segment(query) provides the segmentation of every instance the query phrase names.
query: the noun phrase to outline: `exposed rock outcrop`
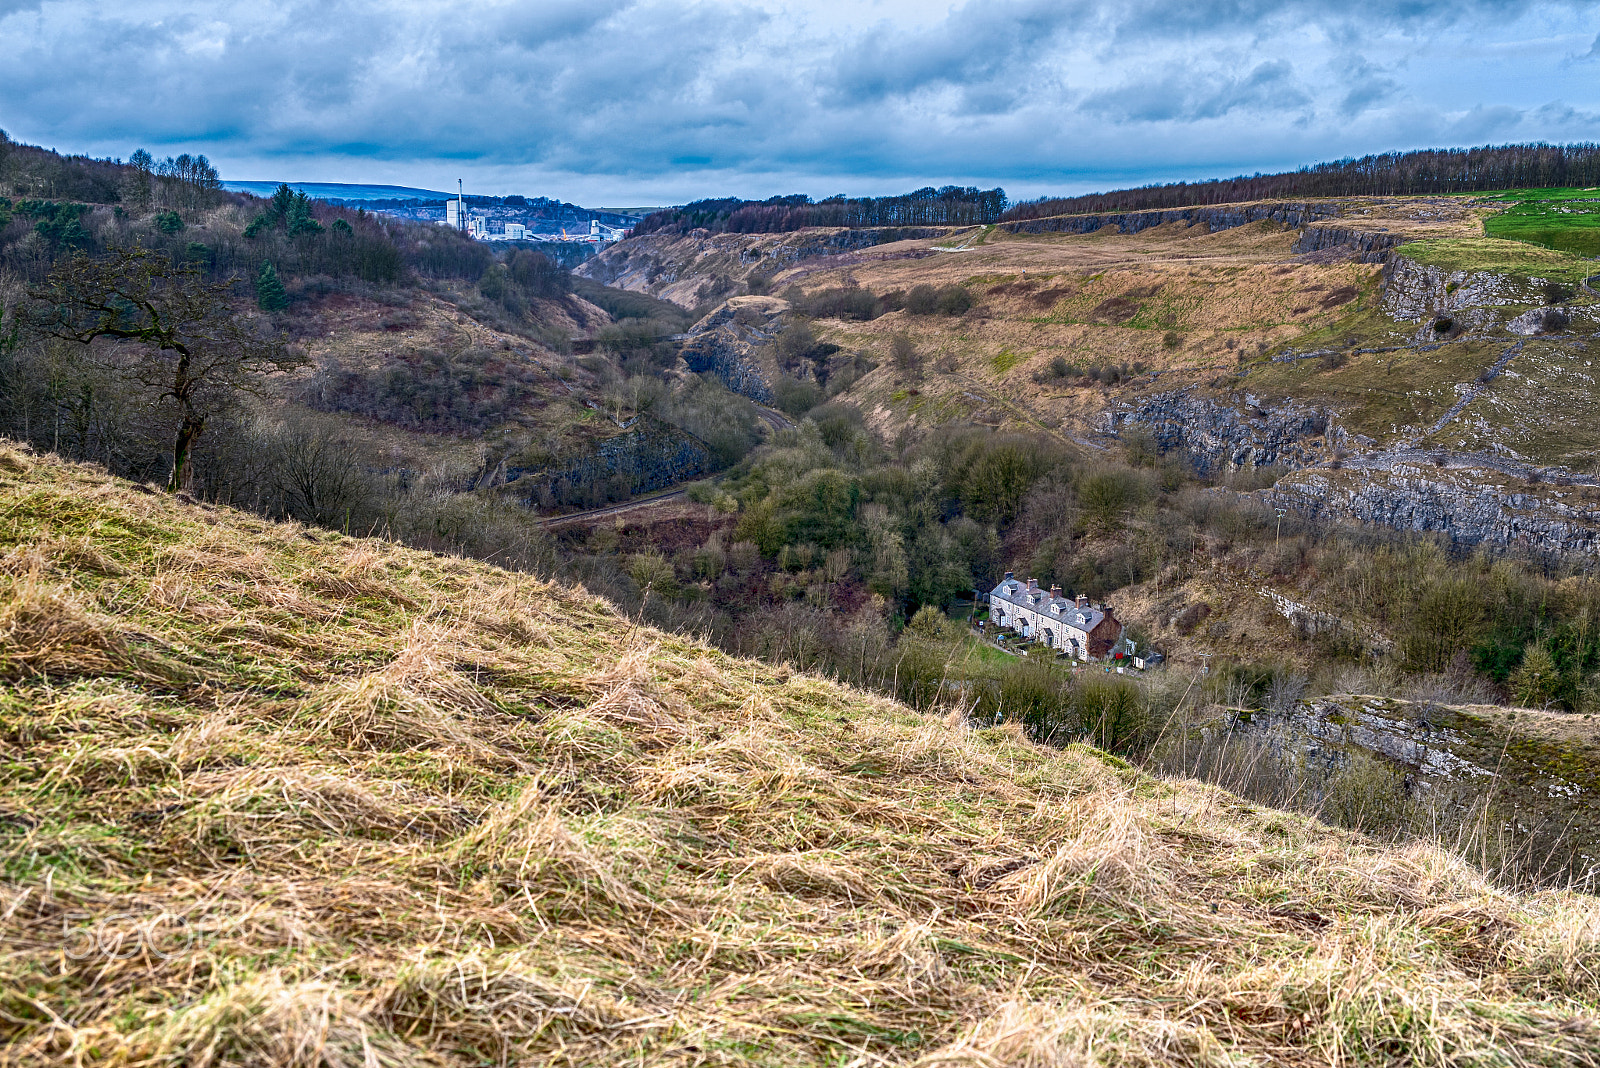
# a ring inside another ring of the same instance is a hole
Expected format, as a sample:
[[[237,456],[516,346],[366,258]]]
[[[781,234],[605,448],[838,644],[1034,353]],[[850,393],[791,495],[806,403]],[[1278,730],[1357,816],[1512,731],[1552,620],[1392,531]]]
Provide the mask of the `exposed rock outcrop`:
[[[775,338],[788,303],[775,298],[743,297],[728,301],[693,326],[682,343],[680,354],[690,370],[696,373],[713,373],[731,391],[762,404],[771,404],[773,399],[772,385],[756,358],[755,350]]]
[[[650,293],[689,307],[739,291],[752,276],[773,274],[808,260],[856,254],[877,245],[915,239],[935,239],[951,233],[952,227],[874,227],[870,228],[812,228],[781,234],[715,234],[699,229],[686,234],[651,234],[614,244],[576,269],[574,273],[618,288]],[[932,255],[924,249],[917,255]]]
[[[1521,461],[1482,454],[1453,454],[1406,448],[1383,452],[1369,451],[1375,442],[1341,431],[1327,409],[1292,401],[1266,407],[1249,394],[1212,398],[1194,388],[1147,397],[1107,415],[1104,430],[1126,434],[1131,427],[1147,429],[1162,451],[1182,450],[1201,474],[1212,475],[1243,468],[1275,466],[1290,469],[1272,489],[1260,491],[1262,500],[1312,517],[1374,524],[1397,529],[1440,533],[1461,544],[1513,548],[1549,556],[1592,555],[1600,551],[1600,483],[1565,473],[1546,479],[1546,472]],[[1330,463],[1336,445],[1356,453]]]
[[[1517,277],[1483,271],[1448,270],[1418,263],[1403,256],[1391,257],[1384,272],[1382,306],[1384,311],[1396,320],[1417,321],[1455,314],[1467,309],[1514,305],[1543,304],[1542,279]]]
[[[1235,205],[1079,215],[1067,215],[1002,223],[1000,229],[1017,234],[1059,233],[1080,234],[1091,233],[1108,226],[1114,226],[1124,233],[1134,233],[1169,223],[1206,224],[1214,231],[1230,229],[1256,222],[1269,220],[1290,228],[1302,228],[1320,220],[1340,217],[1340,206],[1333,202],[1281,202],[1250,205]]]
[[[1109,413],[1107,429],[1116,432],[1119,427],[1138,426],[1149,430],[1162,451],[1184,450],[1202,475],[1240,468],[1272,466],[1301,467],[1320,461],[1329,420],[1325,409],[1292,401],[1273,408],[1262,407],[1249,393],[1230,401],[1199,395],[1195,386],[1181,391],[1150,396],[1121,411]]]
[[[1594,486],[1550,485],[1537,494],[1521,487],[1488,461],[1460,461],[1439,469],[1419,456],[1371,454],[1353,458],[1339,469],[1309,469],[1289,474],[1263,495],[1273,503],[1316,517],[1351,520],[1405,530],[1440,532],[1461,544],[1512,547],[1547,555],[1593,554],[1600,550],[1600,506]]]
[[[1515,828],[1513,837],[1550,851],[1553,871],[1567,865],[1580,877],[1600,860],[1600,749],[1594,729],[1579,717],[1485,705],[1447,706],[1431,702],[1359,695],[1335,695],[1303,703],[1288,713],[1247,712],[1236,717],[1232,729],[1248,734],[1274,730],[1298,740],[1308,761],[1337,766],[1358,751],[1380,758],[1402,774],[1409,794],[1420,799],[1437,798],[1465,806],[1488,801],[1490,816]]]
[[[1561,332],[1571,324],[1573,317],[1572,310],[1565,308],[1548,307],[1532,309],[1513,319],[1506,326],[1507,330],[1518,335],[1527,336]]]
[[[788,265],[806,259],[849,252],[897,241],[936,239],[960,228],[938,227],[874,227],[836,230],[809,229],[781,235],[771,235],[773,240],[749,248],[741,254],[742,261],[748,263],[769,262],[776,265]]]
[[[539,468],[508,466],[504,474],[512,495],[522,498],[530,507],[547,507],[551,504],[596,504],[699,478],[719,467],[709,448],[698,439],[676,427],[643,417],[631,430],[596,442]]]
[[[1314,225],[1306,228],[1292,245],[1292,251],[1298,254],[1326,251],[1339,248],[1349,248],[1360,262],[1376,263],[1385,261],[1390,251],[1405,240],[1401,235],[1380,231],[1363,231],[1340,226]]]

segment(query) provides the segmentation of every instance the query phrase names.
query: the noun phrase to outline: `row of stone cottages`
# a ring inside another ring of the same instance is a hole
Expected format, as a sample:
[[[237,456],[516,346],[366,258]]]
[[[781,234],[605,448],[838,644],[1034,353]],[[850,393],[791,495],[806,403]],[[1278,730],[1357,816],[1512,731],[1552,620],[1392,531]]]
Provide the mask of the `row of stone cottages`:
[[[1053,586],[1047,591],[1040,589],[1037,580],[1029,578],[1025,584],[1008,571],[988,597],[991,622],[998,627],[1009,627],[1023,636],[1082,661],[1102,659],[1127,650],[1123,640],[1123,624],[1115,618],[1111,606],[1091,604],[1087,596],[1080,594],[1074,599],[1064,598],[1060,586]]]

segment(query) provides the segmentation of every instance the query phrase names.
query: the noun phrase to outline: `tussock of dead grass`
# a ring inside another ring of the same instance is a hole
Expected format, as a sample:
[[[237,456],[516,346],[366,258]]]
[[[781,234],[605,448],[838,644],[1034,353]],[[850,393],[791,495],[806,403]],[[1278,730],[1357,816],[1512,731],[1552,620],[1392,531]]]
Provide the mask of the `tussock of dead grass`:
[[[293,1068],[364,1068],[426,1064],[419,1051],[377,1027],[337,984],[324,981],[287,982],[271,974],[235,986],[176,1016],[168,1025],[137,1037],[130,1052],[139,1064],[218,1068],[256,1064],[284,1065]]]
[[[412,625],[398,654],[382,670],[329,683],[303,704],[304,712],[293,721],[296,729],[313,737],[329,737],[356,749],[415,749],[454,750],[484,763],[506,758],[521,768],[521,762],[486,745],[463,721],[475,717],[494,717],[499,708],[458,669],[459,657],[469,652],[452,641],[452,632],[432,621],[420,619]]]
[[[1173,1020],[1154,1021],[1127,1015],[1112,1005],[1053,1009],[1022,1001],[1010,1001],[949,1046],[916,1061],[918,1068],[1084,1068],[1098,1064],[1184,1068],[1231,1068],[1251,1063],[1232,1052],[1210,1031]]]
[[[1014,890],[1013,906],[1023,911],[1036,914],[1080,909],[1090,895],[1111,904],[1166,900],[1164,873],[1172,864],[1153,843],[1130,802],[1110,792],[1067,802],[1062,813],[1070,830],[1060,839],[1053,854],[1042,862],[1001,878],[995,885],[997,890]]]
[[[0,678],[18,678],[29,674],[68,673],[87,675],[111,674],[128,667],[132,659],[114,621],[90,610],[71,590],[43,577],[36,567],[17,575],[0,575]]]
[[[0,1065],[58,1062],[86,1065],[879,1064],[962,1065],[1600,1065],[1600,910],[1590,897],[1502,892],[1437,847],[1388,848],[1197,785],[1154,781],[1087,748],[1042,750],[1011,729],[981,730],[628,624],[586,593],[468,563],[187,506],[43,456],[7,464],[0,456],[0,944]]]
[[[168,831],[179,843],[212,861],[282,858],[290,854],[303,856],[330,839],[387,841],[431,828],[441,822],[439,814],[416,804],[419,799],[395,789],[383,797],[361,782],[327,770],[310,767],[272,768],[248,767],[192,774],[185,781],[191,801],[185,811],[171,820]]]
[[[629,1011],[627,1007],[590,984],[544,978],[541,962],[510,953],[492,960],[476,954],[404,969],[377,997],[377,1011],[399,1031],[408,1035],[422,1034],[488,1051],[497,1061],[514,1061],[519,1050],[536,1043],[559,1044],[567,1037],[632,1031],[643,1034],[667,1029],[671,1022],[657,1014]]]

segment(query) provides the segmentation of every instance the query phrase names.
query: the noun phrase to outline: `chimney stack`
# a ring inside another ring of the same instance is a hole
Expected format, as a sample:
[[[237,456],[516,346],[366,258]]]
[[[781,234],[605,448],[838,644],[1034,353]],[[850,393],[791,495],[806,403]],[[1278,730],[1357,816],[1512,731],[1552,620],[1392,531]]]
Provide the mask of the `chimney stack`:
[[[1038,588],[1038,583],[1036,578],[1028,578],[1028,589],[1035,592]]]
[[[1085,594],[1080,593],[1076,598],[1076,606],[1080,609],[1088,608],[1089,600]]]
[[[1004,580],[1009,581],[1013,580],[1014,576],[1014,571],[1006,571],[1004,574]]]
[[[1062,595],[1062,588],[1058,585],[1053,585],[1050,589],[1050,595],[1052,599],[1060,599]]]

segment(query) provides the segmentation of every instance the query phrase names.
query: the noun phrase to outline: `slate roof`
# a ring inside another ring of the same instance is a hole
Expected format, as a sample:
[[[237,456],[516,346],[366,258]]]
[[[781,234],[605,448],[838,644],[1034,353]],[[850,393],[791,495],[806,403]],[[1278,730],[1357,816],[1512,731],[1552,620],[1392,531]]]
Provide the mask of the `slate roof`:
[[[1041,613],[1046,619],[1057,618],[1068,625],[1087,633],[1093,630],[1106,617],[1104,612],[1091,606],[1080,608],[1073,599],[1065,598],[1053,598],[1048,590],[1038,589],[1030,590],[1026,582],[1013,579],[1001,582],[991,593],[991,601],[999,601]]]

